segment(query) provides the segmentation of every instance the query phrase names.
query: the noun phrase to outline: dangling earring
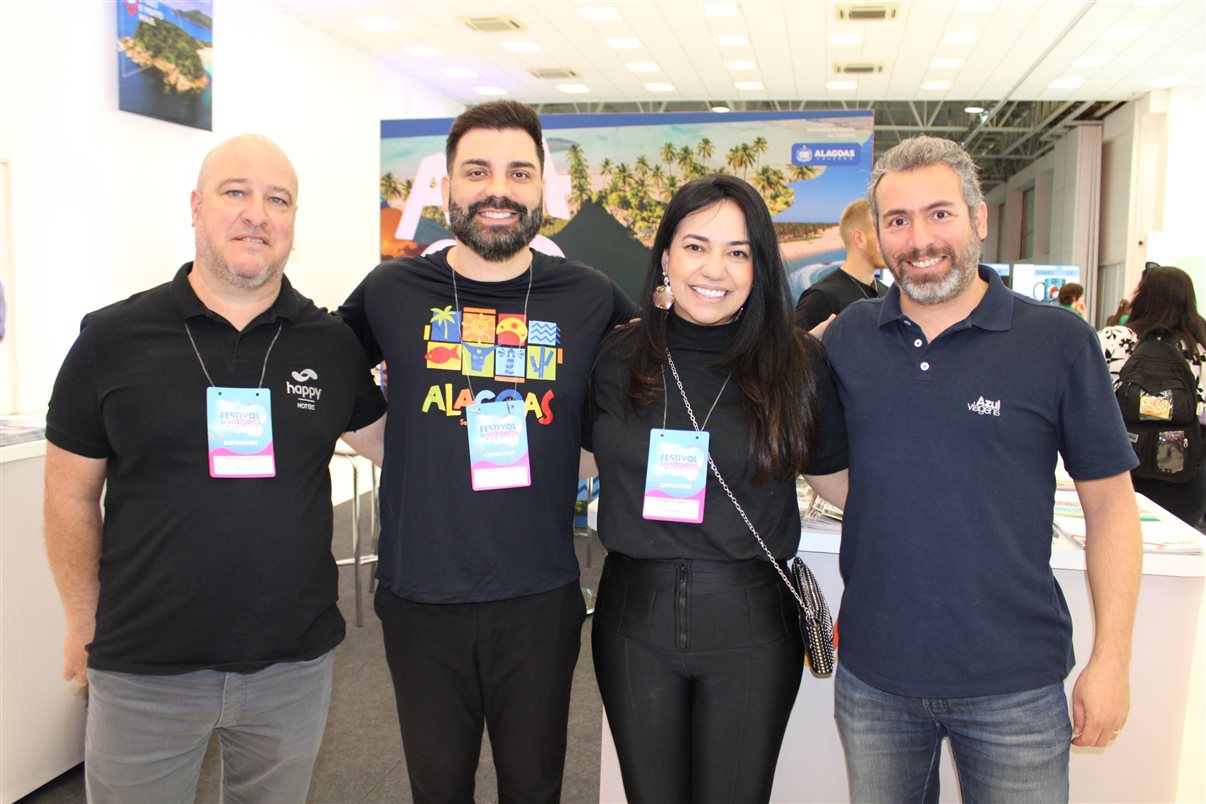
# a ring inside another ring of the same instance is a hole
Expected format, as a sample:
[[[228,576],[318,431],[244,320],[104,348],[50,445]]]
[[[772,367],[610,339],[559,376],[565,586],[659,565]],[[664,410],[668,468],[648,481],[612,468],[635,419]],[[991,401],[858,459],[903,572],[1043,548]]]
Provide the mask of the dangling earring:
[[[655,307],[662,310],[670,310],[674,302],[674,298],[667,275],[664,272],[662,283],[655,290],[652,296],[652,302]]]

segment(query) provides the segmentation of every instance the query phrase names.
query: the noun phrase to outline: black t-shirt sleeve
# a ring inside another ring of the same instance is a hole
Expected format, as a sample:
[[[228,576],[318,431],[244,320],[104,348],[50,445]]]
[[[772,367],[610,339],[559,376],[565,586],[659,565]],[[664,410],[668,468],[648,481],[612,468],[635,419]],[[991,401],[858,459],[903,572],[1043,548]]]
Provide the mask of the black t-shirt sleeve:
[[[827,475],[848,468],[848,446],[844,412],[830,367],[824,355],[823,349],[817,344],[810,354],[815,380],[820,421],[818,443],[812,452],[804,473],[811,475]]]
[[[829,298],[820,288],[810,287],[803,292],[799,298],[794,313],[794,321],[796,325],[807,331],[839,311]]]
[[[97,365],[94,346],[96,326],[89,326],[89,317],[85,317],[81,325],[81,332],[65,358],[55,381],[48,409],[46,431],[47,440],[64,450],[89,458],[109,458],[111,450],[103,421],[100,400],[98,396]]]
[[[366,306],[366,286],[374,273],[370,273],[352,292],[346,300],[333,314],[339,318],[352,329],[368,358],[370,365],[377,365],[383,358],[383,353],[373,334]]]

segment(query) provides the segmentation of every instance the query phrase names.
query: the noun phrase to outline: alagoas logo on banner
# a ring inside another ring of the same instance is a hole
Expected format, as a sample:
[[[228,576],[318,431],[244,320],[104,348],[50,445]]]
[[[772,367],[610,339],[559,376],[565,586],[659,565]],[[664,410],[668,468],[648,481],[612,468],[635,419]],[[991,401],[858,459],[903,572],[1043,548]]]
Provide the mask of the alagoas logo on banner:
[[[312,368],[306,368],[300,371],[291,371],[291,377],[295,382],[286,381],[285,387],[287,396],[294,400],[298,409],[316,411],[316,406],[322,394],[322,388],[315,383],[310,382],[319,380],[317,374]]]
[[[861,154],[861,145],[853,142],[835,142],[831,143],[798,143],[792,146],[792,165],[803,166],[853,165],[859,162]]]

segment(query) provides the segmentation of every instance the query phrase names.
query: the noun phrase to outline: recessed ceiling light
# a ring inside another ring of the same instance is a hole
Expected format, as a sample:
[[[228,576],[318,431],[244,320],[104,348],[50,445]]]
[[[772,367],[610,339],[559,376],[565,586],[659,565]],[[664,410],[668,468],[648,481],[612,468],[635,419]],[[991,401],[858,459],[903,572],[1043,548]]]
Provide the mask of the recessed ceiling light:
[[[1198,65],[1206,63],[1206,52],[1195,54],[1183,60],[1183,64]]]
[[[582,84],[558,84],[557,88],[564,93],[569,94],[585,94],[590,92],[589,88]]]
[[[1078,76],[1069,76],[1067,77],[1054,80],[1049,84],[1049,88],[1056,89],[1077,89],[1085,83],[1084,79]]]
[[[963,66],[964,60],[959,58],[934,58],[930,64],[930,68],[942,70],[951,69],[959,69]]]
[[[862,34],[854,32],[838,32],[828,34],[827,39],[827,44],[840,46],[849,45],[858,45],[862,43]]]
[[[643,61],[638,62],[630,62],[626,63],[626,67],[631,71],[637,73],[645,73],[656,72],[660,69],[655,62]]]
[[[982,106],[968,106],[964,108],[964,111],[969,114],[982,114],[986,111]]]
[[[1188,81],[1190,77],[1184,73],[1176,73],[1157,78],[1149,82],[1149,86],[1155,88],[1168,88],[1180,85]]]
[[[355,23],[364,29],[370,31],[379,32],[400,30],[402,26],[390,18],[384,17],[366,17],[357,19],[356,18]]]
[[[729,106],[721,104],[715,104],[711,106],[711,111],[718,113],[729,113],[731,110]]]
[[[721,46],[748,46],[749,42],[748,37],[742,34],[721,34],[716,37],[717,44]]]
[[[1107,30],[1102,34],[1101,39],[1108,41],[1121,41],[1137,39],[1149,28],[1146,26],[1118,26]]]
[[[447,77],[454,78],[462,78],[464,79],[477,77],[477,72],[469,68],[457,67],[450,67],[448,68],[443,68],[439,71]]]
[[[997,5],[997,0],[958,0],[955,7],[956,12],[982,12],[994,10]]]
[[[607,21],[618,20],[621,18],[619,13],[614,6],[599,6],[597,7],[582,7],[578,9],[579,14],[585,19],[589,21]]]
[[[831,80],[825,83],[826,88],[830,90],[856,90],[858,85],[857,81],[849,80]]]
[[[968,31],[953,31],[945,34],[941,41],[947,44],[968,44],[974,42],[977,36],[976,32]]]
[[[923,82],[920,86],[920,89],[925,90],[943,90],[948,89],[952,86],[952,82],[948,80],[931,80]]]
[[[1109,63],[1112,59],[1108,56],[1085,56],[1072,61],[1073,66],[1086,67],[1100,67]]]
[[[480,86],[474,87],[474,91],[481,95],[490,96],[495,96],[508,94],[506,90],[500,87],[494,86]]]
[[[750,71],[758,69],[755,61],[749,60],[733,60],[725,62],[725,67],[731,71]]]
[[[430,45],[412,45],[403,47],[402,50],[409,55],[416,57],[437,57],[444,54],[440,49]]]
[[[734,83],[735,88],[739,90],[754,91],[762,90],[764,87],[761,81],[738,81]]]
[[[640,40],[634,37],[613,37],[605,39],[605,44],[614,49],[636,49],[642,47]]]
[[[646,83],[644,86],[646,90],[653,92],[671,92],[675,90],[674,84],[666,83]]]
[[[524,53],[537,52],[541,51],[541,47],[536,43],[530,40],[512,40],[502,42],[501,45],[506,51],[517,53]]]
[[[736,3],[703,3],[703,14],[707,17],[733,17],[740,16],[740,12]]]

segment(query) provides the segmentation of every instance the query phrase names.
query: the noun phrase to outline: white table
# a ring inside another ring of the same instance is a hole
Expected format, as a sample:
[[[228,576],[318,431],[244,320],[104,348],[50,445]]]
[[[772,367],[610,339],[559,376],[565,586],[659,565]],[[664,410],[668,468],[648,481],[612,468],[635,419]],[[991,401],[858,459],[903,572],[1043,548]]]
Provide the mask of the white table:
[[[82,761],[85,714],[83,690],[61,679],[63,642],[66,632],[66,622],[44,549],[42,508],[45,441],[0,447],[0,618],[0,803],[10,804]]]
[[[1203,735],[1206,730],[1206,599],[1203,595],[1206,555],[1145,555],[1134,641],[1131,712],[1126,729],[1108,750],[1073,748],[1070,766],[1072,802],[1206,802],[1206,781],[1203,769]],[[816,679],[806,671],[785,737],[772,793],[772,802],[836,802],[848,800],[843,756],[833,717],[833,679]],[[1078,662],[1067,680],[1068,692],[1090,654],[1093,628],[1082,549],[1061,538],[1053,544],[1052,566],[1066,598],[1074,623],[1074,647]],[[832,607],[836,609],[843,588],[838,568],[839,534],[803,531],[800,555],[813,570]],[[600,802],[625,802],[619,767],[607,720],[603,715]],[[942,801],[958,801],[958,789],[948,750],[941,769]],[[588,510],[589,526],[597,527],[597,500]]]

